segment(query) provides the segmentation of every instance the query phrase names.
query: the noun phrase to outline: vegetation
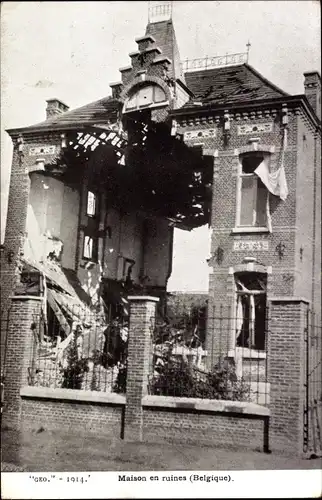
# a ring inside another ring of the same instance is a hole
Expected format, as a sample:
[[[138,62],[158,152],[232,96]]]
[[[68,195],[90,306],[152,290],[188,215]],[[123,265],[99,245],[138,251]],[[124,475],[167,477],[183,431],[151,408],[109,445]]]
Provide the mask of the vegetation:
[[[171,358],[163,365],[158,374],[154,375],[150,384],[150,390],[153,395],[159,395],[224,400],[245,401],[249,400],[250,392],[249,386],[242,380],[238,380],[235,371],[235,365],[227,362],[220,362],[215,365],[210,372],[206,372],[199,370],[185,361],[177,362],[175,359]]]
[[[81,389],[85,373],[89,371],[88,364],[88,359],[79,358],[78,355],[77,337],[75,333],[68,348],[67,361],[67,367],[63,369],[63,383],[61,387],[71,389]]]

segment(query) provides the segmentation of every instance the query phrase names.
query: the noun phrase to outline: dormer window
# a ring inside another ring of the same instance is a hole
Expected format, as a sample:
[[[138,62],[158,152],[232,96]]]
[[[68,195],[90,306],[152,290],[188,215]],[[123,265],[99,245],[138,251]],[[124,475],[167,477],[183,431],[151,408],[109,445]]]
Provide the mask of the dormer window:
[[[167,98],[165,93],[163,89],[156,85],[147,85],[140,88],[133,93],[129,98],[125,106],[125,111],[134,111],[138,109],[156,106],[168,103],[167,102]]]

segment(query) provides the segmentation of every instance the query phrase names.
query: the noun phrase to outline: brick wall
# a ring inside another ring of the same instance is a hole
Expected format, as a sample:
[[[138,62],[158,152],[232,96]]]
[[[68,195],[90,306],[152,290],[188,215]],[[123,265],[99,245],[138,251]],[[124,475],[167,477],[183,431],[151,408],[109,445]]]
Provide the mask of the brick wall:
[[[128,367],[126,387],[127,402],[125,416],[125,437],[129,440],[142,440],[143,410],[141,400],[148,390],[148,376],[150,372],[152,351],[151,347],[152,343],[152,335],[154,326],[156,305],[158,299],[150,297],[134,297],[127,297],[130,302],[130,318],[128,352]]]
[[[312,299],[313,262],[314,258],[316,241],[314,236],[315,224],[314,217],[315,209],[314,205],[315,177],[315,141],[314,134],[309,124],[299,115],[298,120],[297,176],[296,183],[297,198],[296,203],[297,226],[295,246],[295,265],[298,272],[295,277],[295,293],[310,300]]]
[[[8,327],[6,355],[4,369],[4,410],[2,422],[11,426],[17,426],[21,419],[21,403],[20,391],[21,387],[28,385],[28,369],[30,365],[33,350],[35,343],[35,336],[38,331],[38,324],[40,312],[40,297],[30,297],[26,296],[22,297],[17,296],[12,299]]]
[[[285,172],[289,193],[285,202],[270,193],[269,198],[272,232],[234,232],[236,215],[239,154],[253,147],[248,141],[253,137],[259,138],[258,149],[271,150],[270,159],[270,168],[274,171],[281,165],[283,126],[283,116],[282,105],[280,104],[273,109],[258,108],[249,113],[246,109],[239,113],[230,110],[230,136],[228,142],[224,143],[223,111],[209,111],[207,115],[188,117],[178,117],[178,131],[183,134],[190,131],[203,132],[211,128],[216,129],[213,137],[199,137],[185,140],[190,145],[203,144],[204,154],[214,154],[213,189],[211,221],[212,233],[210,266],[209,295],[208,349],[216,343],[215,326],[211,318],[214,306],[234,307],[235,301],[234,289],[230,277],[248,256],[254,258],[262,265],[261,272],[267,272],[267,292],[269,296],[300,296],[313,301],[313,308],[320,310],[321,286],[320,276],[321,254],[320,246],[317,242],[321,232],[320,217],[321,198],[319,185],[321,184],[319,163],[320,151],[320,142],[313,124],[299,107],[289,107],[287,114],[287,147],[284,159]],[[245,241],[265,241],[268,245],[268,250],[234,250],[234,242]],[[237,130],[240,125],[266,124],[271,126],[271,131],[239,135]],[[222,249],[222,258],[220,262],[216,257],[217,250]],[[279,253],[279,248],[283,248],[283,255]]]
[[[294,298],[274,298],[271,303],[268,344],[268,375],[270,383],[270,408],[271,412],[270,429],[270,446],[273,451],[287,451],[296,455],[301,455],[303,451],[303,414],[305,391],[304,383],[305,335],[307,304],[303,300]]]
[[[320,144],[318,138],[315,152],[314,141],[315,129],[298,109],[288,109],[288,137],[284,163],[289,193],[287,200],[282,201],[277,197],[270,194],[270,209],[272,224],[272,233],[231,233],[235,225],[238,163],[238,154],[244,150],[252,136],[258,136],[260,144],[275,148],[271,155],[271,168],[276,171],[281,161],[282,135],[282,118],[281,109],[256,111],[249,113],[232,113],[229,143],[225,146],[223,140],[223,116],[209,112],[209,116],[179,119],[179,132],[183,133],[195,130],[204,131],[210,128],[215,128],[216,136],[211,138],[198,138],[187,141],[190,146],[202,143],[207,154],[214,153],[213,194],[211,224],[213,229],[211,248],[212,257],[219,246],[224,250],[222,263],[217,263],[214,258],[211,262],[214,272],[210,285],[210,292],[217,303],[225,302],[227,291],[223,287],[224,276],[228,274],[229,267],[240,264],[244,258],[250,256],[267,266],[272,266],[269,286],[271,294],[286,295],[300,294],[311,300],[312,266],[313,245],[318,253],[318,246],[313,241],[313,197],[314,183],[319,190],[320,180],[320,171],[316,167],[314,176],[314,157],[320,158]],[[270,248],[266,251],[233,251],[233,241],[260,240],[268,242]],[[271,132],[238,135],[238,126],[252,124],[271,124]],[[279,256],[277,249],[279,244],[285,245],[284,256]],[[316,236],[320,228],[319,216],[315,216]],[[316,195],[316,215],[320,206],[320,196]],[[301,246],[305,247],[301,263],[299,259],[299,250]],[[318,294],[319,285],[315,284],[315,289]],[[316,253],[315,266],[319,257]]]
[[[12,293],[15,287],[16,276],[18,272],[17,266],[20,253],[22,251],[25,237],[27,215],[30,186],[30,179],[29,174],[38,169],[36,162],[37,158],[44,156],[43,154],[36,155],[32,154],[32,148],[51,145],[55,145],[55,152],[45,156],[45,162],[51,162],[60,152],[60,136],[56,133],[49,133],[41,136],[35,135],[24,137],[24,143],[20,145],[21,151],[19,151],[19,144],[15,135],[13,139],[14,146],[10,182],[5,238],[4,244],[5,248],[1,257],[1,308],[4,315],[9,303],[9,297]]]
[[[83,402],[50,400],[26,398],[22,397],[21,424],[25,429],[39,429],[41,426],[47,430],[56,430],[58,429],[75,432],[92,432],[102,435],[123,437],[123,416],[124,410],[121,406],[105,405]]]
[[[1,255],[1,309],[4,314],[8,306],[9,297],[13,291],[15,283],[17,270],[17,261],[20,250],[23,244],[26,222],[28,201],[30,185],[30,180],[28,174],[25,170],[24,162],[22,154],[18,150],[18,144],[14,145],[12,164],[7,217],[5,239],[4,244],[5,248]]]
[[[9,330],[7,355],[5,365],[5,402],[2,423],[11,427],[45,428],[50,429],[80,430],[124,437],[130,441],[146,440],[160,442],[164,440],[240,447],[281,452],[300,456],[303,450],[303,407],[305,398],[304,375],[305,334],[307,303],[301,299],[283,297],[271,299],[268,344],[268,379],[270,383],[270,399],[269,408],[248,402],[230,401],[199,400],[188,398],[170,398],[148,395],[148,378],[152,368],[152,336],[157,298],[133,296],[129,298],[131,304],[128,355],[128,364],[126,398],[121,395],[63,389],[52,389],[29,386],[29,370],[34,342],[35,325],[39,316],[40,302],[37,297],[16,297],[12,301],[12,314]]]
[[[143,434],[144,440],[155,442],[162,442],[166,441],[170,442],[212,445],[243,447],[263,451],[265,423],[262,419],[245,418],[241,414],[237,416],[231,416],[224,414],[209,414],[200,412],[194,413],[187,411],[162,411],[154,409],[145,409],[143,415]]]

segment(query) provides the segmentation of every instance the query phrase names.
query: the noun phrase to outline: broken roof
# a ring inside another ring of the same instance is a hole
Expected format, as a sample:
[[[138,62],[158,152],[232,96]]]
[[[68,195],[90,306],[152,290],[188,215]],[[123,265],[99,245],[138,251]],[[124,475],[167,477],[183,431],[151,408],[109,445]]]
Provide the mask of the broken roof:
[[[276,98],[289,95],[264,78],[264,77],[248,64],[246,63],[240,65],[222,67],[191,72],[186,72],[185,77],[187,86],[194,93],[194,98],[187,102],[184,107],[192,107],[194,100],[205,104],[220,104],[253,101],[269,98]]]
[[[196,100],[204,105],[211,104],[225,104],[241,102],[252,102],[269,98],[279,98],[289,95],[267,80],[254,69],[246,63],[241,65],[222,67],[185,73],[186,86],[193,92],[195,97],[189,100],[184,107],[192,107]],[[39,131],[69,129],[90,126],[107,126],[117,121],[121,103],[118,99],[109,96],[67,112],[57,115],[37,124],[19,129],[8,129],[8,133],[16,131],[33,132]]]
[[[30,132],[54,130],[70,129],[74,127],[95,126],[106,126],[110,123],[116,123],[118,118],[118,113],[120,106],[120,102],[116,99],[110,96],[109,96],[72,110],[62,113],[36,124],[18,129],[12,129],[8,130],[8,133],[13,132],[16,130],[22,130],[25,132]]]

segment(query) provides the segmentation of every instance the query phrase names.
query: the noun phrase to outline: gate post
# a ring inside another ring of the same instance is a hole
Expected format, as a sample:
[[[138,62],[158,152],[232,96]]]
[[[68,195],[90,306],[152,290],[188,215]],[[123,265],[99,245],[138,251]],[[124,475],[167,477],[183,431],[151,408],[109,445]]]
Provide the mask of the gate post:
[[[305,392],[305,330],[307,326],[307,315],[308,301],[302,298],[286,297],[274,297],[269,299],[271,303],[270,308],[268,335],[268,380],[270,384],[270,406],[269,442],[271,451],[281,451],[299,456],[303,456],[303,415]]]
[[[160,299],[148,296],[128,296],[130,304],[129,333],[128,348],[127,371],[126,394],[126,402],[124,426],[124,436],[127,441],[141,441],[143,437],[143,418],[142,397],[148,393],[148,379],[152,350],[152,338],[155,321],[156,304]]]
[[[41,305],[42,297],[34,296],[11,296],[11,302],[10,315],[8,324],[6,354],[4,368],[4,403],[2,419],[2,423],[12,428],[19,428],[21,420],[22,403],[20,393],[20,389],[29,384],[29,370],[36,339],[34,335],[38,333],[38,328],[40,319]]]

